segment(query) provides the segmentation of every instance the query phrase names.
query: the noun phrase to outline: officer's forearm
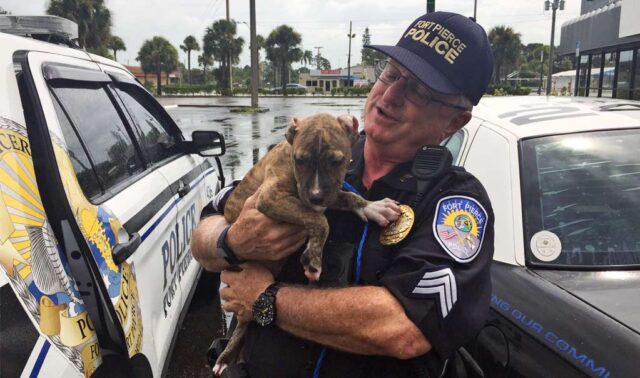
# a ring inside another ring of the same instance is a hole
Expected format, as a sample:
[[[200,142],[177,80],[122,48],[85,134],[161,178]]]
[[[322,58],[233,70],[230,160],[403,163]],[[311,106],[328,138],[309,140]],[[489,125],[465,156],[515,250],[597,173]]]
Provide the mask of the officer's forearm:
[[[384,355],[402,359],[407,359],[422,355],[431,349],[431,345],[414,323],[409,320],[400,304],[385,288],[369,286],[335,289],[313,289],[294,287],[282,287],[277,296],[277,325],[284,330],[297,336],[323,344],[333,348],[353,353],[372,355]]]
[[[213,215],[201,220],[198,224],[192,235],[191,250],[193,256],[206,270],[218,272],[230,266],[217,251],[217,241],[220,234],[224,228],[228,225],[223,216],[219,215]]]

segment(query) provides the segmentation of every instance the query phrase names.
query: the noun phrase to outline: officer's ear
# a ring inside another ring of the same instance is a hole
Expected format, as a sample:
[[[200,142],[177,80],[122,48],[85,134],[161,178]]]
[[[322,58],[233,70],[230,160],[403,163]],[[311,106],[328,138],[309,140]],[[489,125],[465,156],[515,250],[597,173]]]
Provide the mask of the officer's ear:
[[[445,129],[445,138],[450,136],[454,134],[463,127],[471,120],[472,116],[471,111],[463,111],[458,113],[451,119],[449,123]]]
[[[298,118],[294,117],[290,120],[289,127],[285,135],[286,140],[292,145],[297,129],[299,122]]]

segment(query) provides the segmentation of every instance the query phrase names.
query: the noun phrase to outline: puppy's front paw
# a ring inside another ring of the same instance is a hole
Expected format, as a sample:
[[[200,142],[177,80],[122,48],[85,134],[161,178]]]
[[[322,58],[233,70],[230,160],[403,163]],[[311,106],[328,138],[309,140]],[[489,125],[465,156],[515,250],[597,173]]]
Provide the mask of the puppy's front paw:
[[[368,221],[373,221],[382,227],[385,227],[392,222],[396,221],[402,212],[397,202],[388,198],[371,202],[366,206],[358,211],[359,215]]]
[[[314,249],[311,245],[310,241],[307,248],[301,256],[300,261],[304,267],[304,271],[305,275],[310,282],[315,282],[319,281],[322,269],[321,255],[322,251]]]

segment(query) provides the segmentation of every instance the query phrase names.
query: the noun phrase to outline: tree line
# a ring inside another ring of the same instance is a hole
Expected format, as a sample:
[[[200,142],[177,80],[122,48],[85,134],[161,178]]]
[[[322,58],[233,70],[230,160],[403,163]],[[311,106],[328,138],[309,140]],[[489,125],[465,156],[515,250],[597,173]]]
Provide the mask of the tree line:
[[[546,75],[548,71],[549,55],[549,46],[539,43],[532,43],[524,45],[521,40],[521,34],[517,32],[511,27],[501,25],[490,29],[488,35],[491,46],[493,50],[495,59],[493,79],[494,83],[508,82],[508,79],[516,79],[530,86],[534,85],[539,82],[541,74]],[[555,54],[553,60],[553,73],[557,72],[571,70],[575,68],[573,59],[568,57],[559,57]]]
[[[232,68],[239,63],[239,57],[247,42],[237,35],[237,21],[221,19],[206,27],[201,41],[192,35],[187,36],[179,47],[187,56],[186,83],[205,84],[214,80],[221,94],[232,94]],[[302,48],[302,36],[289,25],[280,25],[270,32],[267,37],[257,36],[259,56],[263,50],[266,60],[262,62],[265,81],[272,86],[281,86],[283,94],[287,93],[285,87],[288,82],[297,82],[300,72],[308,72],[307,65],[313,64],[318,69],[331,69],[331,63],[324,57]],[[111,33],[111,14],[104,0],[51,0],[45,12],[72,20],[78,24],[78,44],[87,51],[117,60],[117,52],[127,50],[124,41]],[[540,72],[547,73],[549,47],[540,43],[522,44],[521,34],[506,26],[495,26],[488,34],[495,58],[493,81],[499,83],[513,78],[524,79],[539,80]],[[157,94],[162,94],[161,74],[166,73],[166,84],[170,72],[183,68],[178,59],[178,51],[165,37],[155,36],[143,43],[136,58],[145,74],[156,74]],[[385,57],[380,53],[364,47],[361,52],[361,64],[370,65]],[[554,72],[573,69],[573,63],[571,59],[554,57]],[[240,79],[234,81],[248,85],[249,77],[247,67],[234,70]],[[362,36],[363,46],[371,43],[371,33],[366,27]],[[201,69],[192,70],[192,52],[201,52],[195,58]],[[291,69],[292,63],[300,63],[304,66],[295,71]]]
[[[179,47],[187,55],[186,83],[206,84],[211,81],[216,81],[220,94],[232,94],[231,67],[239,63],[239,57],[247,42],[241,37],[237,36],[237,21],[221,19],[214,22],[204,30],[204,35],[201,41],[192,35],[187,36]],[[300,73],[309,71],[306,65],[315,65],[315,69],[331,69],[331,62],[320,54],[302,48],[302,36],[289,25],[281,25],[272,30],[267,37],[257,36],[259,55],[264,51],[265,59],[263,63],[265,80],[273,86],[282,85],[282,92],[286,95],[286,83],[297,82]],[[86,51],[117,60],[117,51],[126,51],[125,41],[111,33],[112,19],[104,0],[51,0],[45,13],[66,18],[78,24],[78,45]],[[136,57],[145,75],[149,74],[156,75],[156,93],[162,94],[162,72],[166,73],[165,83],[169,84],[169,73],[182,68],[178,58],[178,50],[163,36],[155,36],[144,42]],[[382,58],[380,53],[367,49],[362,49],[362,63],[374,65],[374,60]],[[248,66],[236,71],[242,82],[248,81]],[[371,35],[367,27],[362,38],[364,44],[371,43]],[[195,57],[197,65],[203,69],[192,70],[192,52],[201,52]],[[291,70],[292,63],[299,63],[304,66],[296,70]]]

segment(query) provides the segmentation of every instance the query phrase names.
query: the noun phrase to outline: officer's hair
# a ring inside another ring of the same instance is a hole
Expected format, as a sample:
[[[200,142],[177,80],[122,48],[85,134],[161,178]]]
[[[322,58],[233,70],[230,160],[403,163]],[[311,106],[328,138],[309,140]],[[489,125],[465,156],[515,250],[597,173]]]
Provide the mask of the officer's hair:
[[[463,107],[468,111],[472,111],[473,107],[473,103],[465,96],[463,95],[459,95],[456,100],[455,103],[457,105]]]

